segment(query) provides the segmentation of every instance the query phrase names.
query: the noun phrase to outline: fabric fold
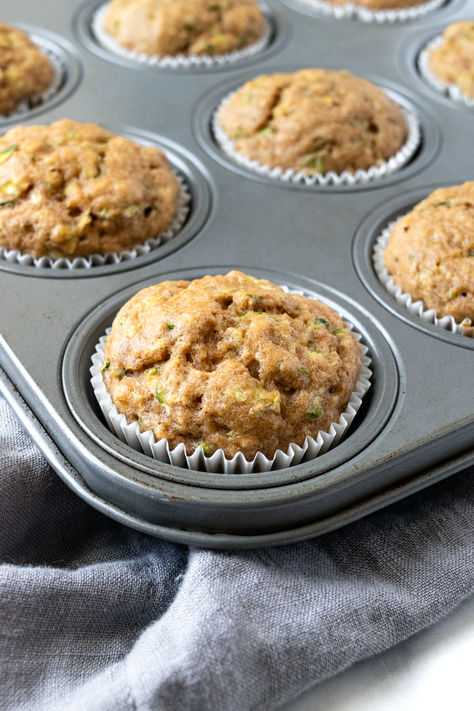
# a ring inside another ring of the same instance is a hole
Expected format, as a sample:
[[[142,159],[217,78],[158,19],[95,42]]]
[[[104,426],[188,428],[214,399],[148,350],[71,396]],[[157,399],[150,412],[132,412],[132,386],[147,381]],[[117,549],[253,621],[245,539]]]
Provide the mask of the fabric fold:
[[[0,400],[0,707],[3,711],[43,709],[78,711],[156,711],[218,709],[222,711],[272,710],[300,694],[303,690],[362,659],[377,654],[442,618],[474,591],[474,468],[459,474],[397,504],[342,529],[310,541],[284,547],[232,552],[189,549],[140,534],[104,517],[77,498],[50,469],[4,402]]]

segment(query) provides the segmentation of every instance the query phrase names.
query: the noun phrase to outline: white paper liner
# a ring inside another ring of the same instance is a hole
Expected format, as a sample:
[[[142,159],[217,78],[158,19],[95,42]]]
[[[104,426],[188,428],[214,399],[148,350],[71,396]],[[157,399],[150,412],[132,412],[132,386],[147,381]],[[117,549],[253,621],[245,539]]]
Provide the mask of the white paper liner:
[[[214,113],[212,120],[212,128],[215,139],[226,155],[240,165],[258,174],[274,179],[297,184],[325,186],[330,185],[349,185],[362,184],[380,179],[397,171],[409,162],[420,145],[421,137],[421,130],[419,121],[416,115],[401,107],[407,127],[407,140],[395,155],[377,166],[373,166],[366,170],[359,169],[353,173],[345,171],[339,174],[330,170],[326,174],[318,173],[309,174],[304,171],[285,170],[278,167],[274,168],[249,158],[238,151],[233,141],[220,126],[218,120],[218,113],[222,107],[228,103],[239,89],[232,92],[223,99]]]
[[[137,422],[128,423],[124,414],[119,414],[105,386],[101,371],[104,361],[105,340],[111,329],[109,328],[96,346],[95,352],[92,356],[91,381],[94,393],[109,427],[120,439],[136,450],[140,451],[161,462],[189,469],[228,474],[265,472],[289,467],[314,458],[324,453],[339,442],[350,426],[362,403],[362,399],[370,387],[370,380],[372,375],[371,364],[367,346],[361,343],[361,359],[362,365],[360,375],[345,411],[340,416],[339,421],[331,424],[328,432],[320,431],[315,439],[307,436],[303,445],[290,444],[286,452],[278,449],[271,460],[259,451],[251,462],[240,451],[231,459],[226,458],[223,450],[219,449],[211,456],[206,456],[201,445],[189,456],[183,443],[171,449],[166,439],[156,440],[151,431],[140,432]],[[344,323],[352,332],[357,341],[361,342],[361,335],[353,330],[353,326],[348,322]],[[300,294],[305,292],[292,290],[291,293]],[[287,287],[281,286],[285,291],[290,292]]]
[[[357,4],[350,2],[338,6],[323,0],[299,0],[303,3],[327,15],[330,15],[337,19],[354,19],[369,23],[384,23],[405,22],[414,20],[420,18],[438,8],[444,4],[447,0],[432,0],[413,7],[405,8],[394,8],[386,10],[372,10]]]
[[[378,277],[388,292],[394,297],[397,302],[405,307],[411,315],[420,318],[441,328],[451,332],[469,336],[469,330],[473,325],[470,319],[465,319],[460,323],[455,321],[454,317],[450,316],[438,317],[434,309],[428,309],[422,300],[414,301],[411,295],[403,291],[401,287],[396,284],[386,268],[383,256],[389,240],[391,232],[397,223],[403,216],[399,216],[396,220],[394,220],[387,225],[377,239],[373,248],[373,259],[374,267]]]
[[[459,86],[445,82],[438,78],[432,71],[429,64],[430,54],[444,43],[444,36],[438,35],[423,48],[418,57],[418,68],[421,75],[430,86],[453,101],[460,103],[470,108],[474,108],[474,99],[465,94]]]
[[[168,229],[157,236],[137,245],[132,249],[118,253],[94,254],[87,257],[76,257],[72,259],[64,258],[54,259],[47,256],[36,258],[28,254],[24,254],[17,250],[11,250],[0,246],[0,258],[11,264],[15,263],[24,266],[41,267],[55,269],[89,269],[94,267],[120,263],[146,254],[176,236],[184,224],[188,216],[191,197],[186,183],[180,175],[176,174],[180,184],[180,193],[177,216],[172,224]]]
[[[39,105],[43,104],[51,99],[57,92],[61,86],[65,72],[65,68],[58,55],[49,49],[39,44],[34,37],[30,37],[42,54],[46,56],[51,62],[53,69],[53,78],[51,83],[47,89],[43,92],[19,103],[11,113],[0,115],[0,126],[3,121],[10,121],[16,117],[21,118]]]
[[[202,67],[209,68],[221,66],[238,61],[261,51],[268,45],[271,38],[272,29],[268,20],[264,17],[265,28],[262,37],[254,43],[240,50],[218,55],[151,55],[144,53],[138,53],[123,47],[104,29],[104,21],[108,3],[104,3],[95,12],[91,22],[92,30],[97,40],[104,48],[113,53],[136,62],[153,67],[175,69],[180,69],[193,67],[197,68]]]

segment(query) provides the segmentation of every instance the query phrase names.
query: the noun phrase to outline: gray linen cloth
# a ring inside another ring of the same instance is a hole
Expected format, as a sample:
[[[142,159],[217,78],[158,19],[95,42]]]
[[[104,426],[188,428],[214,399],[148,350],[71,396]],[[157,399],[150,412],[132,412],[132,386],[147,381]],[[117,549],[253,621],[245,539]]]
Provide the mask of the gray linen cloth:
[[[186,548],[148,537],[111,521],[82,502],[56,477],[4,402],[0,398],[0,710],[118,711],[125,710],[238,711],[274,709],[310,686],[362,659],[384,650],[441,618],[474,591],[474,470],[459,474],[409,499],[336,532],[298,545],[246,552],[218,552]]]

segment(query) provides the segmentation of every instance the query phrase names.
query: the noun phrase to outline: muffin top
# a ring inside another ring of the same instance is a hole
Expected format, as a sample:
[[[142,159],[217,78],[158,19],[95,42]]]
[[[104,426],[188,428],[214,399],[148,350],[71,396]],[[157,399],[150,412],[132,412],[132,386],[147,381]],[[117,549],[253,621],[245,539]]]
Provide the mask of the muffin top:
[[[322,69],[307,69],[298,72],[259,76],[245,84],[219,109],[217,119],[221,128],[233,142],[237,151],[263,165],[313,173],[353,171],[378,165],[397,153],[406,140],[407,129],[401,108],[380,89],[365,79],[354,76],[346,71],[333,71]]]
[[[0,115],[9,115],[21,102],[26,101],[34,102],[52,83],[54,75],[54,71],[50,61],[29,38],[26,34],[17,29],[0,22]]]
[[[152,430],[156,439],[167,438],[172,449],[182,442],[190,455],[200,444],[207,455],[222,447],[227,458],[240,451],[251,460],[259,450],[271,459],[277,449],[286,450],[291,443],[303,444],[307,435],[315,437],[319,430],[327,430],[346,408],[361,369],[360,346],[339,316],[329,307],[311,298],[287,293],[271,282],[233,271],[225,275],[209,276],[192,281],[167,281],[142,290],[126,303],[117,314],[106,343],[104,364],[102,370],[106,386],[118,411],[124,414],[129,422],[137,421],[141,431]]]
[[[372,11],[385,10],[393,10],[406,8],[423,4],[429,0],[323,0],[328,3],[339,6],[348,4],[350,2],[356,5],[364,7]]]
[[[421,299],[429,309],[434,309],[439,317],[451,315],[459,322],[466,318],[474,320],[474,182],[467,182],[462,185],[437,189],[398,222],[392,231],[388,245],[384,253],[384,262],[395,283],[416,300]]]
[[[130,50],[151,55],[210,55],[228,53],[245,47],[256,42],[262,36],[264,29],[264,19],[256,0],[161,0],[111,0],[104,22],[106,31],[121,45]]]
[[[442,81],[459,86],[463,93],[474,99],[474,21],[463,21],[451,24],[443,32],[444,41],[439,47],[431,52],[429,56],[429,66],[432,72]]]
[[[156,148],[143,146],[109,132],[96,124],[85,124],[67,120],[62,120],[46,126],[30,126],[13,128],[0,138],[0,245],[37,257],[49,256],[55,259],[123,251],[158,235],[169,227],[177,214],[179,198],[179,183],[164,154]]]

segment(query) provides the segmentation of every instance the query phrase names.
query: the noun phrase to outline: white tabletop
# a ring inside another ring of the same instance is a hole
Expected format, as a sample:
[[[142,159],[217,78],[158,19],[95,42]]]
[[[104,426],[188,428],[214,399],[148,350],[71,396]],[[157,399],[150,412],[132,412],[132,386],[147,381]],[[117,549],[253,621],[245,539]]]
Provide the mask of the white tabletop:
[[[361,662],[336,676],[318,685],[293,702],[281,707],[281,711],[426,711],[474,711],[474,597],[459,606],[446,618],[384,653]]]

